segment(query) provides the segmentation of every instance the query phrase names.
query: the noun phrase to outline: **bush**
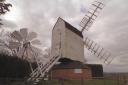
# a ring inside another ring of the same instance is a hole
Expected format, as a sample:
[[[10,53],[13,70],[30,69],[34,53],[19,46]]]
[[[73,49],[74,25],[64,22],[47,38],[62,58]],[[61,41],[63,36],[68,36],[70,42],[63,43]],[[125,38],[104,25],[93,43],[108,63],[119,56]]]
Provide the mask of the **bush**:
[[[11,56],[3,54],[0,54],[0,78],[21,78],[28,77],[31,72],[30,68],[29,63],[27,60],[23,60],[15,56]],[[37,65],[36,64],[36,63],[31,63],[34,69]]]

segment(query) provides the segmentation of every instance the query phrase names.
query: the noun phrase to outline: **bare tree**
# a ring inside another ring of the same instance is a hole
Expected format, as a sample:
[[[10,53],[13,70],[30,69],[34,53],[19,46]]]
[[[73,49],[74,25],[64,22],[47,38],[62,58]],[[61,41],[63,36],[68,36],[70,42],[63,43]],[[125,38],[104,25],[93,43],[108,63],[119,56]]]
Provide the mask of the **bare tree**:
[[[0,15],[4,14],[9,11],[10,11],[9,7],[11,6],[11,7],[13,6],[9,3],[5,3],[5,0],[0,0]]]
[[[0,16],[4,14],[9,11],[10,11],[9,7],[12,7],[12,4],[8,3],[5,3],[6,0],[0,0]],[[2,20],[0,18],[0,25],[4,25],[1,23]]]

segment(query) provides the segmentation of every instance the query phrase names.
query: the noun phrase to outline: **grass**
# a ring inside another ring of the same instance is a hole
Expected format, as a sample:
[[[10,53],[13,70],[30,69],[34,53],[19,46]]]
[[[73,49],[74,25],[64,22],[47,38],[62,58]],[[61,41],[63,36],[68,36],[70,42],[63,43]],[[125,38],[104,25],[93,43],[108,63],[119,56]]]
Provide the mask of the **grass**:
[[[122,84],[121,81],[119,82],[112,80],[104,80],[100,79],[102,80],[95,80],[81,81],[69,81],[55,80],[43,81],[36,85],[124,85],[126,84]],[[16,81],[14,82],[13,82],[7,85],[31,85],[33,84],[23,83],[23,81]]]
[[[114,85],[118,85],[118,82],[113,80],[95,80],[81,81],[61,81],[53,80],[55,81],[51,80],[53,81],[47,81],[43,82],[43,85]],[[62,84],[62,83],[63,83],[64,84]]]

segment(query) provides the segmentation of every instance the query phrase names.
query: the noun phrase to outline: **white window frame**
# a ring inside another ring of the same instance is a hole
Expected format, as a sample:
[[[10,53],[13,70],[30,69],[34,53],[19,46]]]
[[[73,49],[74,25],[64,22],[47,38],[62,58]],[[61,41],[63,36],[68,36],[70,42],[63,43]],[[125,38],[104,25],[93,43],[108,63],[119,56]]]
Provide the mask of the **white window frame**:
[[[82,73],[82,69],[74,69],[74,73]]]

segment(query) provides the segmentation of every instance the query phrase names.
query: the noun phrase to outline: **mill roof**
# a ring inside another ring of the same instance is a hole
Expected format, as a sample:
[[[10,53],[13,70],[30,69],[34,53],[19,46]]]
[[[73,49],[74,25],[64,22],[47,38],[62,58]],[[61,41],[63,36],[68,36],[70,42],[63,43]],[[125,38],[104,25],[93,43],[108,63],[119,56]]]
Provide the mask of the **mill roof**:
[[[70,24],[68,22],[64,21],[65,23],[65,27],[78,35],[83,38],[82,32],[80,31]]]
[[[79,61],[76,61],[65,58],[66,59],[60,60],[62,62],[60,64],[54,65],[53,69],[83,69],[81,68],[86,69],[88,68],[88,66]]]
[[[65,27],[78,35],[83,38],[82,32],[80,31],[76,28],[63,19],[59,17],[56,23],[53,28],[53,30],[55,26],[59,21],[59,19],[63,20],[65,23]]]

